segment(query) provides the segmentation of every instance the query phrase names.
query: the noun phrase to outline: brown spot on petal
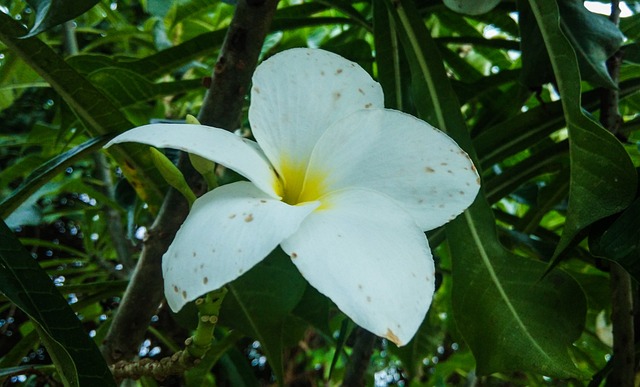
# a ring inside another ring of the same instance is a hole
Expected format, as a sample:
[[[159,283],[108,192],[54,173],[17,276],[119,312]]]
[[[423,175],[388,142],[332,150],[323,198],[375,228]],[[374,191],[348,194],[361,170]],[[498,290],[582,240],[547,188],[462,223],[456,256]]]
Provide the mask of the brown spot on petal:
[[[387,331],[384,337],[396,344],[396,345],[401,346],[402,344],[399,338],[389,329],[387,329]]]
[[[179,293],[179,288],[175,285],[174,284],[173,289],[175,293]]]
[[[365,106],[363,107],[367,109],[372,107],[373,105],[372,103],[368,103],[364,105]]]
[[[333,95],[335,101],[336,99],[336,101],[340,99],[341,95],[341,93],[340,92],[335,92]]]
[[[370,303],[372,299],[370,298],[372,297],[368,296],[366,297],[366,301]]]
[[[263,199],[262,200],[261,198],[260,203],[267,203],[267,201]]]
[[[203,280],[203,284],[205,284],[205,286],[208,282],[208,277],[204,277]]]
[[[336,75],[340,74],[344,71],[341,69],[337,69],[336,71]]]
[[[232,219],[236,217],[236,214],[230,214],[229,217],[229,219]]]
[[[445,162],[443,162],[441,163],[439,164],[443,166],[449,165]]]
[[[363,285],[361,284],[359,284],[357,285],[359,290],[362,290],[363,289]]]
[[[258,94],[260,94],[260,89],[258,87],[254,87],[254,91]]]
[[[194,257],[195,258],[197,254],[195,251],[192,253],[193,258]]]
[[[182,297],[185,299],[187,299],[187,293],[184,289],[182,292]]]
[[[292,252],[291,255],[291,257],[295,259],[296,258],[298,257],[298,254],[294,252]]]
[[[433,173],[436,171],[433,168],[429,167],[425,167],[425,172],[429,173]]]
[[[364,91],[360,88],[358,88],[358,92],[362,94],[363,95],[365,95]]]
[[[244,218],[245,222],[249,222],[253,221],[254,218],[252,214],[249,214]]]

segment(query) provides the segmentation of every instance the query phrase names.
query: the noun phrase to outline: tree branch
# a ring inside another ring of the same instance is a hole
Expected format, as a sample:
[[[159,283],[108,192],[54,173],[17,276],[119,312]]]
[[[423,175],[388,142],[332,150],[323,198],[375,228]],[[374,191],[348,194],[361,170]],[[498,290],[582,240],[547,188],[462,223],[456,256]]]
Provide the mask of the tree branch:
[[[365,329],[358,327],[356,333],[356,337],[351,356],[349,358],[342,384],[343,387],[354,387],[365,386],[365,381],[364,377],[367,370],[377,337]]]
[[[627,387],[634,387],[636,359],[635,358],[634,318],[633,311],[633,286],[630,276],[624,268],[612,262],[610,266],[610,283],[612,308],[611,316],[614,340],[611,372],[607,379],[606,386]],[[620,139],[626,141],[620,130],[622,119],[619,112],[619,99],[618,90],[608,89],[603,89],[601,96],[600,123]],[[617,84],[623,55],[619,51],[606,61],[610,76]],[[618,26],[620,12],[618,0],[612,0],[610,20]]]
[[[132,279],[103,344],[102,351],[109,364],[133,358],[144,336],[151,318],[163,299],[163,286],[161,268],[161,259],[188,213],[187,202],[172,188],[165,199],[163,205],[149,233]],[[238,126],[246,93],[266,35],[277,6],[277,0],[268,0],[257,3],[253,0],[240,0],[237,6],[217,63],[213,72],[212,81],[198,118],[202,124],[233,130]],[[191,167],[187,157],[181,157],[179,167],[196,194],[204,192],[204,187],[200,175]]]

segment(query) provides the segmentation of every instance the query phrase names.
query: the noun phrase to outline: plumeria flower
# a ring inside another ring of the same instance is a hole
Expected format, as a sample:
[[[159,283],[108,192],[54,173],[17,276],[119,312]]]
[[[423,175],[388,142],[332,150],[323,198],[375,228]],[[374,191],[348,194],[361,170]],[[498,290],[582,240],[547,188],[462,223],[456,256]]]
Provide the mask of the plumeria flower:
[[[248,179],[219,187],[198,198],[162,261],[166,298],[172,310],[178,311],[188,302],[235,279],[250,269],[280,245],[309,283],[332,300],[345,314],[362,327],[399,345],[405,344],[413,337],[429,308],[434,292],[434,263],[424,232],[442,225],[455,217],[471,204],[479,188],[479,178],[469,157],[451,138],[421,120],[401,112],[384,108],[382,88],[360,66],[335,54],[318,49],[291,49],[275,55],[258,66],[253,77],[249,118],[255,142],[221,129],[202,125],[153,124],[135,128],[117,137],[110,143],[135,142],[182,150],[216,162],[239,173]]]

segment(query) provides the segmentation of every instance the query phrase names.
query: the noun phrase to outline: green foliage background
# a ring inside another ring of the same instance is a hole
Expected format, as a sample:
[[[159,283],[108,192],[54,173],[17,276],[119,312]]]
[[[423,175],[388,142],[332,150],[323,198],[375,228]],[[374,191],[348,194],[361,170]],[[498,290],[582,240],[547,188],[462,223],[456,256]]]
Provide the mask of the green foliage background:
[[[609,316],[618,300],[610,289],[611,273],[619,269],[632,280],[629,290],[636,299],[640,272],[640,208],[637,189],[640,129],[640,2],[626,2],[632,12],[617,25],[583,7],[581,0],[503,0],[490,10],[465,9],[465,1],[454,1],[469,15],[452,11],[440,0],[326,0],[290,1],[281,1],[260,54],[261,60],[290,47],[322,47],[357,62],[375,77],[385,89],[385,105],[416,115],[450,134],[475,159],[484,185],[474,204],[453,222],[428,234],[437,262],[438,289],[431,309],[415,339],[402,349],[377,338],[362,372],[367,385],[600,385],[613,369]],[[180,120],[198,113],[236,4],[209,0],[29,1],[0,0],[0,212],[5,222],[0,231],[0,375],[10,385],[114,385],[99,350],[135,266],[147,230],[160,209],[167,187],[146,147],[129,144],[102,151],[101,146],[116,133],[155,120]],[[138,385],[261,385],[279,382],[294,385],[339,385],[360,353],[358,330],[325,298],[308,285],[279,250],[229,286],[211,350],[197,367],[160,383],[147,376]],[[195,308],[173,315],[161,305],[151,321],[138,356],[159,359],[180,349],[195,326]],[[604,128],[599,122],[611,102],[611,89],[616,91],[620,116],[614,127]],[[606,61],[619,50],[622,54],[618,76],[610,76]],[[216,170],[220,181],[235,179],[228,171]],[[244,113],[240,130],[250,130]],[[635,353],[633,340],[625,344]]]

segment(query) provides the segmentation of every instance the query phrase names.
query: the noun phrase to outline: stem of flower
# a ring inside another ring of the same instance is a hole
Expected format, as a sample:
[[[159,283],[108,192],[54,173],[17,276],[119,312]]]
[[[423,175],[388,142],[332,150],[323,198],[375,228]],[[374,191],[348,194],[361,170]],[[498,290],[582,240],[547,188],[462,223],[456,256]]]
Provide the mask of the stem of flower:
[[[121,361],[109,367],[117,380],[130,379],[136,380],[144,376],[149,376],[161,381],[171,375],[181,374],[185,371],[197,365],[210,349],[214,336],[214,331],[223,299],[227,292],[226,287],[207,294],[204,298],[200,298],[195,302],[198,309],[198,325],[193,335],[185,341],[186,350],[177,352],[170,357],[166,357],[158,361],[145,358],[138,361]]]
[[[218,316],[222,302],[227,292],[226,287],[209,293],[203,298],[199,298],[195,302],[199,315],[198,324],[193,336],[189,339],[191,340],[187,347],[187,351],[189,355],[195,358],[202,358],[210,348],[213,337],[214,329],[218,320]]]

